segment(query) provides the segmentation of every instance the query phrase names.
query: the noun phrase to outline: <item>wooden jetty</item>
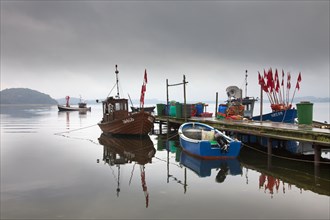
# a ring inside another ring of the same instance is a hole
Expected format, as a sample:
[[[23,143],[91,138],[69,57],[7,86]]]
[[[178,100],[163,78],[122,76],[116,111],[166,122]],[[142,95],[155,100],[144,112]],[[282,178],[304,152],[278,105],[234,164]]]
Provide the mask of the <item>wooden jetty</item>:
[[[305,142],[309,142],[316,145],[321,145],[322,147],[326,147],[330,148],[330,129],[315,128],[311,126],[283,123],[264,121],[255,121],[233,120],[220,120],[213,117],[192,117],[187,119],[187,121],[197,122],[201,122],[207,124],[216,128],[223,131],[230,131],[242,134],[254,135],[264,137],[283,140],[292,140]],[[182,118],[177,118],[165,116],[156,116],[156,121],[161,125],[168,122],[172,124],[180,125],[186,121]]]

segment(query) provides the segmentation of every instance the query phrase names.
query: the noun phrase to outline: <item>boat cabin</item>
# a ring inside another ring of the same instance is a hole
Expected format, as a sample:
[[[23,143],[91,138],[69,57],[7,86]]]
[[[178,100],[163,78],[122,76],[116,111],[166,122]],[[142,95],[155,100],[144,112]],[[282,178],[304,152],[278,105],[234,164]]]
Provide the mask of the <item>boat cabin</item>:
[[[115,120],[124,118],[128,116],[128,100],[126,99],[116,99],[112,97],[108,97],[105,101],[101,102],[103,103],[103,117],[102,122],[107,122]]]

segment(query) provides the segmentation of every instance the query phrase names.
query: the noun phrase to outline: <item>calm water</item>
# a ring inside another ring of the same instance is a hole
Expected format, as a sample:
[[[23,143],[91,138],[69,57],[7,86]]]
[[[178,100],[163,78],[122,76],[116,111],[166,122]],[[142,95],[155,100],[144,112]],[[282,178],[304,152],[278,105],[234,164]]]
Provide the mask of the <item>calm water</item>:
[[[96,124],[101,118],[101,107],[96,104],[88,114],[81,114],[77,112],[59,113],[56,106],[1,106],[1,219],[157,219],[329,219],[330,195],[330,165],[321,165],[319,169],[315,169],[312,163],[296,162],[272,158],[271,164],[265,155],[243,148],[240,156],[237,160],[221,161],[203,161],[192,158],[181,152],[177,137],[166,142],[166,136],[151,135],[148,139],[111,139],[101,136],[101,131]],[[329,120],[326,115],[319,120]]]

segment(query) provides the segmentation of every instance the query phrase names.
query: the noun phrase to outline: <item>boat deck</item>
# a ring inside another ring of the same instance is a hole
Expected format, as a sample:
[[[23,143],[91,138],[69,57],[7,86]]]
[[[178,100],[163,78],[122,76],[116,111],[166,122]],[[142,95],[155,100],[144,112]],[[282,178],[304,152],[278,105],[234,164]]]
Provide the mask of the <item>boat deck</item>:
[[[276,122],[264,121],[236,120],[218,119],[214,117],[192,117],[187,119],[187,121],[196,122],[201,122],[209,125],[218,129],[222,131],[231,131],[243,134],[246,134],[277,139],[288,140],[292,140],[305,142],[309,142],[326,148],[330,148],[330,129],[316,128],[310,125],[303,125],[283,123]],[[165,116],[156,116],[156,122],[160,122],[160,125],[167,122],[175,124],[181,124],[186,121],[182,118],[177,118]]]

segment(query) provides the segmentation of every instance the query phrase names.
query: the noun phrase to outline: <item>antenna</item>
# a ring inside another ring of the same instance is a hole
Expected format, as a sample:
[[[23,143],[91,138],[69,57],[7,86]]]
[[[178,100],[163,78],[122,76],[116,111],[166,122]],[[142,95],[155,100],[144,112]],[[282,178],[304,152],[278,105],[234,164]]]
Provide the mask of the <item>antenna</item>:
[[[119,71],[117,69],[117,65],[115,65],[116,71],[115,69],[116,79],[117,90],[117,94],[116,98],[120,98],[119,93],[119,88],[118,81],[119,83],[118,76]]]

